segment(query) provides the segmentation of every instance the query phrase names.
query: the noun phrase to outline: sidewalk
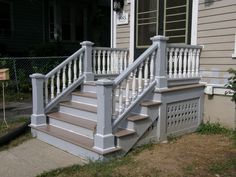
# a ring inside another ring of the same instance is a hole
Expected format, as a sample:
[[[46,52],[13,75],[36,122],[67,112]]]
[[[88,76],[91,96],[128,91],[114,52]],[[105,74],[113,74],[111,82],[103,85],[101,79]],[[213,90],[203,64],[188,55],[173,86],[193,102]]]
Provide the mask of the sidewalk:
[[[34,177],[42,172],[57,168],[64,167],[75,164],[85,164],[85,160],[82,159],[67,153],[52,146],[40,141],[36,139],[31,139],[18,146],[4,151],[0,151],[0,177]]]

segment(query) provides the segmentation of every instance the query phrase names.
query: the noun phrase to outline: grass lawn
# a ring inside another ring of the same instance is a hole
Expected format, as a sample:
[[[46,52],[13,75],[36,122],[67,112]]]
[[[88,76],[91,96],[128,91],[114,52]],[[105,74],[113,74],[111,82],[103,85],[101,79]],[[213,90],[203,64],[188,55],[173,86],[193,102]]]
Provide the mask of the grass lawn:
[[[112,160],[109,162],[92,162],[84,166],[76,165],[47,172],[43,173],[37,177],[118,177],[122,176],[125,177],[182,177],[211,177],[213,176],[232,177],[236,176],[236,133],[223,128],[216,124],[208,124],[202,125],[198,133],[189,134],[178,138],[171,136],[168,143],[164,144],[150,144],[134,150],[124,157]]]

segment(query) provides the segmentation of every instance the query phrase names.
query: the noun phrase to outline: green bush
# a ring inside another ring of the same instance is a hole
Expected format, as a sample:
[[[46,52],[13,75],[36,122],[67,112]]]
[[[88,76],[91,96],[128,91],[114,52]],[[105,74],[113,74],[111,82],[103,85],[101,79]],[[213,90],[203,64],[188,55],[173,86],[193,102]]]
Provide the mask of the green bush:
[[[231,132],[231,131],[221,126],[220,123],[210,123],[209,121],[205,123],[203,123],[198,127],[197,132],[201,134],[227,134]]]
[[[232,102],[233,100],[236,104],[236,70],[235,70],[231,68],[231,69],[228,70],[229,73],[233,75],[232,76],[228,78],[228,84],[227,82],[226,87],[234,91],[232,98]]]

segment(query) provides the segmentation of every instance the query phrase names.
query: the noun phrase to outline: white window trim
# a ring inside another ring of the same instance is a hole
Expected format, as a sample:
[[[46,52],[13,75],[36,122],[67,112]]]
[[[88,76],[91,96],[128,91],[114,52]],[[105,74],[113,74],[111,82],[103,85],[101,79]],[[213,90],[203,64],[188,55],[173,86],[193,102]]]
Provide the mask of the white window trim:
[[[134,59],[134,49],[135,43],[134,45],[135,40],[134,42],[135,32],[135,28],[134,24],[136,23],[134,23],[135,17],[135,0],[131,1],[130,2],[130,39],[129,54],[129,63],[132,63]]]
[[[192,5],[192,17],[191,32],[191,45],[197,45],[197,34],[198,18],[198,14],[199,0],[193,0]]]

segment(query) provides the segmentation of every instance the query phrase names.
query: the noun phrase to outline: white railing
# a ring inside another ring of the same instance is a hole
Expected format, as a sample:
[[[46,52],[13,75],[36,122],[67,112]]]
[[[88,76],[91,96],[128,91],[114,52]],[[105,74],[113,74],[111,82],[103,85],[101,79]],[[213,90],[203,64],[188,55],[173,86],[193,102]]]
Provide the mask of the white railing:
[[[199,77],[199,58],[202,47],[200,46],[185,45],[179,44],[168,44],[167,47],[167,73],[169,78],[188,78]]]
[[[84,54],[85,50],[86,49],[82,48],[79,50],[55,68],[45,76],[44,87],[44,97],[45,107],[46,111],[47,109],[52,103],[55,100],[62,95],[65,90],[66,90],[81,78],[83,71]]]
[[[113,105],[113,117],[117,119],[113,122],[113,126],[117,126],[116,125],[133,107],[134,106],[138,103],[150,89],[154,88],[156,82],[154,78],[154,64],[158,46],[157,44],[154,44],[150,47],[121,74],[114,80],[113,91],[112,90],[113,96],[112,95]]]
[[[94,47],[92,52],[93,58],[92,64],[93,70],[94,73],[99,75],[100,74],[118,74],[120,73],[127,68],[128,64],[128,49],[109,48],[103,47]]]

